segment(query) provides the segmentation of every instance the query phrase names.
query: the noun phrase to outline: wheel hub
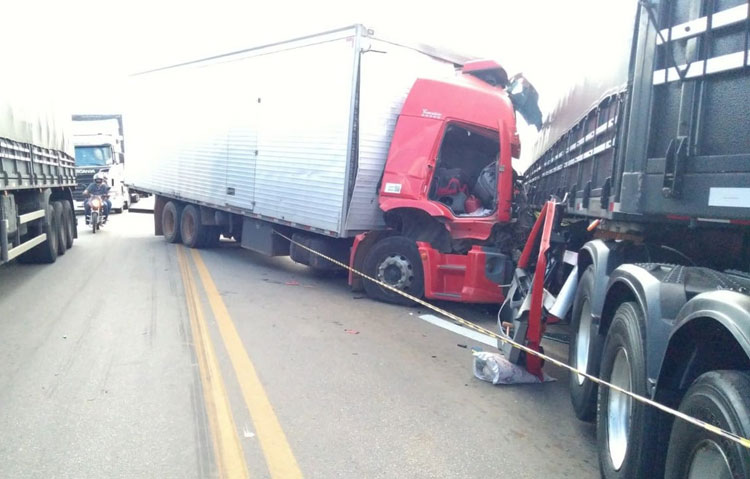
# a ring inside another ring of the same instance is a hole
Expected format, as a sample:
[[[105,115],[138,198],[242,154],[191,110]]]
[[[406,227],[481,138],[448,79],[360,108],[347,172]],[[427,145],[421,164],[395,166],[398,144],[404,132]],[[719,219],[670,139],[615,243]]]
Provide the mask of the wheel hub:
[[[707,439],[698,444],[693,453],[688,474],[688,479],[696,479],[710,477],[718,479],[729,479],[733,478],[729,461],[721,447],[715,441]]]
[[[393,287],[404,290],[408,289],[413,280],[413,267],[407,258],[402,255],[390,255],[381,262],[378,268],[378,279]]]
[[[589,352],[591,337],[591,326],[592,322],[591,315],[591,307],[587,298],[582,305],[579,321],[579,328],[576,340],[576,368],[588,373],[587,365],[588,367]],[[585,378],[583,375],[577,374],[577,381],[579,386],[583,385]]]
[[[611,461],[615,470],[619,471],[623,464],[627,453],[631,416],[632,399],[627,395],[613,389],[609,391],[608,404],[608,447]],[[631,368],[627,353],[624,348],[619,348],[616,353],[611,375],[611,383],[627,391],[631,391]]]

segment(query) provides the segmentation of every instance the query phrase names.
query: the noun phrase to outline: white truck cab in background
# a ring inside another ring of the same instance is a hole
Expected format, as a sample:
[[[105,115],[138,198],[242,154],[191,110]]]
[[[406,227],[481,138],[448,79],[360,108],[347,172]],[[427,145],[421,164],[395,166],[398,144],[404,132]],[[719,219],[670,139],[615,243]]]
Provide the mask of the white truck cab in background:
[[[107,176],[107,182],[110,189],[110,199],[113,212],[121,212],[129,207],[132,202],[128,190],[124,182],[124,147],[122,123],[121,115],[73,115],[73,141],[75,148],[76,172],[76,180],[77,184],[74,194],[75,211],[83,211],[84,198],[83,193],[87,186],[93,182],[93,176],[99,172],[104,172]]]

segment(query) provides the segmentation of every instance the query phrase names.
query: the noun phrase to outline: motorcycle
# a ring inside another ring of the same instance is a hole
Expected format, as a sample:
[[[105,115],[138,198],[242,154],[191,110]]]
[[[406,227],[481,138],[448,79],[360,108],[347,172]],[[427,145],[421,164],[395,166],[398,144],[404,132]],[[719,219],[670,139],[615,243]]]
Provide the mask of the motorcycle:
[[[106,200],[106,196],[93,195],[89,201],[91,213],[90,214],[90,224],[94,235],[97,232],[105,222],[106,219],[104,215]]]

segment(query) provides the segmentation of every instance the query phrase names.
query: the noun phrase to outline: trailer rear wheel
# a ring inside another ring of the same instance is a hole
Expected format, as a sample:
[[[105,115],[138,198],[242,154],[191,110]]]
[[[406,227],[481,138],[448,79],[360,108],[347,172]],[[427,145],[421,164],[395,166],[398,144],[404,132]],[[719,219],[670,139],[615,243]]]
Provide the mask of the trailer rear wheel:
[[[64,213],[64,208],[61,201],[54,201],[52,204],[55,216],[57,222],[57,226],[55,234],[57,235],[58,255],[60,256],[64,255],[67,250],[66,239],[67,219]]]
[[[591,375],[598,376],[603,340],[597,333],[592,322],[591,305],[591,300],[594,284],[594,266],[588,266],[581,277],[577,290],[573,306],[571,328],[574,335],[570,343],[569,352],[569,364],[574,367]],[[594,421],[596,414],[597,384],[578,374],[570,373],[569,380],[569,387],[571,400],[576,416],[583,421]]]
[[[183,208],[182,204],[172,201],[168,201],[165,205],[162,212],[162,226],[165,239],[168,243],[179,243],[181,239],[180,230],[180,220]]]
[[[191,248],[202,248],[205,244],[208,234],[208,227],[201,224],[200,210],[194,205],[188,205],[183,208],[180,220],[180,232],[183,244]]]
[[[22,262],[29,263],[54,263],[58,255],[58,236],[57,232],[58,228],[56,217],[53,206],[48,203],[46,215],[46,222],[44,226],[40,228],[35,228],[39,231],[36,234],[43,232],[47,235],[46,240],[23,255],[19,258]]]
[[[677,418],[673,425],[668,448],[665,479],[710,477],[720,479],[731,479],[735,478],[750,479],[750,450],[702,428],[697,427]],[[681,402],[679,410],[688,415],[746,438],[750,437],[750,375],[737,371],[711,371],[700,376],[689,389]]]
[[[417,298],[422,298],[424,291],[424,276],[422,262],[415,242],[403,236],[391,236],[385,238],[373,245],[364,260],[363,269],[365,274]],[[381,301],[398,304],[411,305],[413,301],[370,280],[364,278],[364,289],[371,298]]]
[[[63,209],[63,215],[66,220],[64,229],[65,237],[65,244],[66,248],[70,249],[73,245],[75,237],[75,224],[76,220],[75,213],[69,201],[62,201]]]
[[[660,475],[653,470],[656,432],[656,410],[618,391],[605,387],[600,387],[598,391],[597,418],[597,439],[600,468],[603,478],[655,477]],[[625,302],[619,306],[615,313],[605,341],[600,368],[601,379],[639,395],[648,398],[643,329],[643,313],[635,302]]]
[[[217,248],[220,244],[220,239],[222,231],[221,227],[217,226],[204,226],[204,236],[203,243],[204,247],[209,248]]]

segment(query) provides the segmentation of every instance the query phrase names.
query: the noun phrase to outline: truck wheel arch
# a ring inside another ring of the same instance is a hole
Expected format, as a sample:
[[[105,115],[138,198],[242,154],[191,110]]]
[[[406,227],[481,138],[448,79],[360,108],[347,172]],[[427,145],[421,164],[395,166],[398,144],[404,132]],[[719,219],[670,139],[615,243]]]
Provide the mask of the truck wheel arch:
[[[671,322],[667,318],[674,318],[678,313],[682,293],[677,289],[663,288],[663,284],[657,278],[652,275],[647,267],[630,263],[621,265],[612,272],[607,288],[599,324],[598,334],[606,338],[614,313],[622,302],[632,301],[640,308],[643,314],[644,326],[644,334],[643,338],[646,343],[646,363],[649,395],[653,397],[657,380],[671,329]]]
[[[451,252],[451,235],[449,230],[439,217],[432,216],[423,209],[405,208],[399,208],[385,212],[385,220],[388,227],[394,231],[416,242],[419,241],[430,243],[433,247],[444,253]]]
[[[681,399],[695,379],[705,372],[722,369],[750,371],[750,299],[745,295],[729,291],[713,291],[697,295],[684,305],[677,319],[666,349],[656,387],[656,400],[677,408]]]
[[[594,277],[594,290],[591,296],[591,312],[594,322],[600,321],[604,307],[607,288],[611,271],[621,263],[620,258],[613,254],[613,249],[611,244],[600,239],[596,239],[588,242],[578,251],[578,271],[583,273],[589,265],[593,265]]]
[[[393,199],[389,198],[382,201],[380,206],[384,213],[387,213],[398,210],[416,210],[421,211],[432,217],[449,217],[450,214],[446,207],[441,207],[436,203],[438,202],[403,199]]]

